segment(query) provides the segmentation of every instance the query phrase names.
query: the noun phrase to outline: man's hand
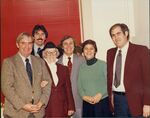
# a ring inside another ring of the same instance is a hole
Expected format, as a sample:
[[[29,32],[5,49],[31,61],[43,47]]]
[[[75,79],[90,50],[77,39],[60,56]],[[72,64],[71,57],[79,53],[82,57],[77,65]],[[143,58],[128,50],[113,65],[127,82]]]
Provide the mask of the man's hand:
[[[143,117],[144,117],[148,118],[146,117],[150,116],[150,105],[144,105],[143,108]]]
[[[43,105],[41,101],[40,100],[37,104],[37,107],[39,111]]]
[[[23,106],[23,109],[28,112],[34,113],[39,112],[39,109],[37,105],[29,104],[27,104]]]

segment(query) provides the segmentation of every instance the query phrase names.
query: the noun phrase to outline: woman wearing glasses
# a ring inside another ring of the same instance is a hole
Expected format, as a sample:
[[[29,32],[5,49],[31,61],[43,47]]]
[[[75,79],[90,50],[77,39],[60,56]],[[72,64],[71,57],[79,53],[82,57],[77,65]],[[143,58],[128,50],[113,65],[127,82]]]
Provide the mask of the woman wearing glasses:
[[[75,107],[72,92],[71,85],[70,81],[68,68],[62,65],[57,63],[57,57],[59,56],[59,52],[57,48],[53,42],[48,42],[43,49],[41,53],[42,55],[42,57],[45,61],[49,72],[52,77],[52,81],[51,92],[48,104],[46,108],[45,118],[54,117],[65,117],[70,116],[74,113],[75,109]],[[47,83],[46,81],[42,81],[41,86],[41,87],[45,87]]]

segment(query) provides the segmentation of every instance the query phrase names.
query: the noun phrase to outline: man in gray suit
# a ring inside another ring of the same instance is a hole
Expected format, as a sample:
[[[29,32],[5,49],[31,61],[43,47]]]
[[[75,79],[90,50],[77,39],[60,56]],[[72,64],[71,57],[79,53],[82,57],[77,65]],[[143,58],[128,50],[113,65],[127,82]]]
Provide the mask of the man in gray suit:
[[[2,91],[5,97],[4,110],[4,117],[7,118],[27,118],[31,117],[42,118],[44,115],[45,108],[48,102],[50,94],[51,79],[44,62],[41,58],[31,55],[32,48],[33,44],[33,40],[32,36],[27,33],[20,33],[16,40],[16,44],[18,49],[19,50],[17,54],[11,57],[4,59],[2,66],[1,75],[1,82]],[[41,81],[44,80],[48,81],[48,85],[43,88],[41,88]]]
[[[64,51],[63,55],[59,58],[58,63],[62,64],[66,66],[68,66],[69,70],[70,70],[70,76],[72,88],[73,95],[75,103],[76,111],[74,115],[73,114],[73,118],[81,118],[82,116],[82,100],[80,96],[79,95],[77,88],[77,84],[78,74],[79,66],[84,62],[84,58],[82,56],[78,56],[75,54],[74,53],[75,45],[75,41],[73,37],[69,36],[64,36],[64,37],[61,41],[61,47],[62,47]],[[71,67],[70,69],[69,65],[71,65]],[[68,63],[70,62],[71,64]]]

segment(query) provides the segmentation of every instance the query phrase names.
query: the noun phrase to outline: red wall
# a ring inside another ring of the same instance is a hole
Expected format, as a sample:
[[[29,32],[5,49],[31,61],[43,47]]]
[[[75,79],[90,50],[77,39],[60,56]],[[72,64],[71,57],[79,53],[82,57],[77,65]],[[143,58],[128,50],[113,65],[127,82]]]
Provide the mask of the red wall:
[[[34,25],[39,24],[44,24],[49,34],[47,42],[48,41],[52,41],[58,44],[63,36],[67,34],[72,36],[76,38],[78,45],[80,42],[80,24],[79,17],[78,0],[1,0],[1,61],[5,58],[9,56],[11,56],[17,52],[17,50],[15,42],[17,35],[22,32],[29,32],[31,33],[34,26]]]
[[[1,51],[1,60],[6,57],[11,56],[16,53],[17,49],[15,43],[16,38],[18,34],[24,31],[29,32],[31,33],[34,26],[34,25],[39,24],[44,24],[47,29],[49,33],[49,36],[47,41],[51,40],[58,44],[63,36],[67,34],[75,37],[78,44],[80,41],[80,24],[79,17],[78,0],[1,0],[1,46],[2,44]]]

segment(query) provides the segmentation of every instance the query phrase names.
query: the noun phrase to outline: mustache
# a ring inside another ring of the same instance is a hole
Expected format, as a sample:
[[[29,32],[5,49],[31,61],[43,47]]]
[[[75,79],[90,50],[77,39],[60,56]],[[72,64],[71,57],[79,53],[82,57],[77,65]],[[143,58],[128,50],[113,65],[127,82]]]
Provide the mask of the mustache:
[[[38,38],[37,40],[44,40],[42,38]]]

